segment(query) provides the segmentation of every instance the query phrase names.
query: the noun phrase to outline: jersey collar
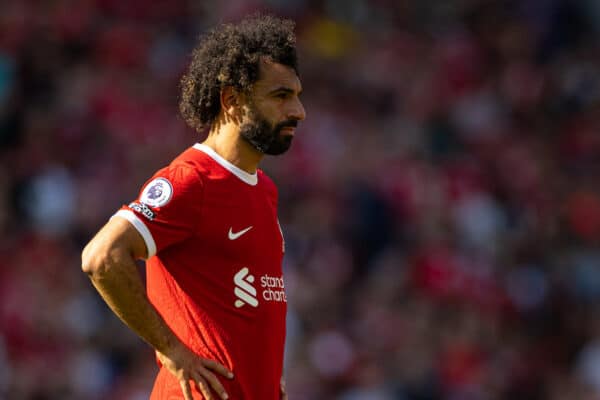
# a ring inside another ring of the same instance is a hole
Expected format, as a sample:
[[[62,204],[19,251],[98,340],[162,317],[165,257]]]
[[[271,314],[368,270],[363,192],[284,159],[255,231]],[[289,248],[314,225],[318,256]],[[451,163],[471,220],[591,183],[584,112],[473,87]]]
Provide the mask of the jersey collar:
[[[229,171],[241,180],[246,183],[250,185],[255,186],[258,180],[257,173],[251,174],[243,170],[229,162],[208,146],[200,143],[193,144],[193,148],[203,152],[206,154],[223,167]]]

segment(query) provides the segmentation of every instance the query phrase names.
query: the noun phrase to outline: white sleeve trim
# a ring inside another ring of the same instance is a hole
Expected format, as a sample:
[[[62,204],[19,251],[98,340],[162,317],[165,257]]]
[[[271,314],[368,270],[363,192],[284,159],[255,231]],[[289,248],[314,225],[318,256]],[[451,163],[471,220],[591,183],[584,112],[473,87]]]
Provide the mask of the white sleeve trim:
[[[124,218],[132,224],[141,235],[145,242],[147,250],[147,258],[150,258],[156,254],[156,245],[152,235],[150,231],[147,227],[132,211],[128,210],[119,210],[110,218],[119,217]]]

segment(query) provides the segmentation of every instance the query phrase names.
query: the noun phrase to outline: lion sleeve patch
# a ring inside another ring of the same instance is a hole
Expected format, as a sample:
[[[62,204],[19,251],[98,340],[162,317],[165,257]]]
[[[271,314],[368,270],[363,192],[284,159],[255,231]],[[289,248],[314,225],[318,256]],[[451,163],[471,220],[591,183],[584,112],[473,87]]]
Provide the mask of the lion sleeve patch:
[[[151,207],[161,207],[166,205],[171,200],[173,193],[173,188],[170,182],[165,178],[156,178],[149,182],[142,191],[140,198],[140,202]]]

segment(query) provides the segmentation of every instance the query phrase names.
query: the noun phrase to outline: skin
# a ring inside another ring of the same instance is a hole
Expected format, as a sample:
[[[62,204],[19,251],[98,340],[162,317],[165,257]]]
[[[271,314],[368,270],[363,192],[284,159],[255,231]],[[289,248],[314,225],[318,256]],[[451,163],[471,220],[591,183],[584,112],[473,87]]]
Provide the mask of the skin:
[[[221,92],[221,112],[212,127],[207,138],[204,143],[230,162],[245,171],[251,173],[255,173],[264,155],[240,137],[240,126],[248,121],[248,115],[252,106],[274,125],[284,121],[291,120],[302,121],[305,117],[305,111],[299,97],[302,91],[300,80],[292,68],[264,59],[260,61],[259,78],[252,88],[250,94],[241,93],[230,87],[224,88]],[[295,135],[295,127],[282,130],[282,134]]]
[[[147,250],[143,238],[129,222],[121,218],[112,218],[96,235],[84,249],[82,255],[82,268],[106,303],[123,322],[154,348],[162,365],[179,380],[185,400],[193,400],[194,387],[208,400],[229,398],[217,376],[234,379],[232,371],[215,361],[203,358],[194,353],[178,339],[152,305],[148,299],[145,288],[137,269],[136,260],[146,258]],[[287,120],[302,121],[305,117],[305,112],[299,98],[302,88],[296,73],[292,68],[266,60],[260,60],[259,78],[248,93],[241,93],[230,87],[223,88],[221,92],[221,111],[204,143],[234,165],[250,173],[254,173],[264,155],[240,137],[240,126],[249,121],[249,111],[252,107],[274,125]],[[283,376],[280,385],[281,399],[287,399]],[[285,128],[281,134],[294,135],[295,128]]]

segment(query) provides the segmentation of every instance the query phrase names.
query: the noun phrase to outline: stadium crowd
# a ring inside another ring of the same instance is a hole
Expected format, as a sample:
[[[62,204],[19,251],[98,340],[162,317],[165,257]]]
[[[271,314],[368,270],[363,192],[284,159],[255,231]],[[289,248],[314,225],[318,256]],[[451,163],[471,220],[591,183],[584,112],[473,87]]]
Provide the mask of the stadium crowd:
[[[286,369],[288,392],[293,400],[595,400],[600,399],[600,7],[596,1],[542,0],[519,1],[269,0],[258,1],[114,0],[6,0],[0,14],[0,399],[85,399],[146,400],[157,369],[151,349],[125,327],[101,301],[80,269],[81,248],[121,205],[134,198],[141,184],[155,171],[183,149],[201,139],[178,116],[179,80],[198,35],[219,22],[238,19],[256,9],[295,19],[297,25],[306,118],[288,155],[266,159],[263,166],[280,189],[280,218],[286,240],[285,275],[289,312]]]

